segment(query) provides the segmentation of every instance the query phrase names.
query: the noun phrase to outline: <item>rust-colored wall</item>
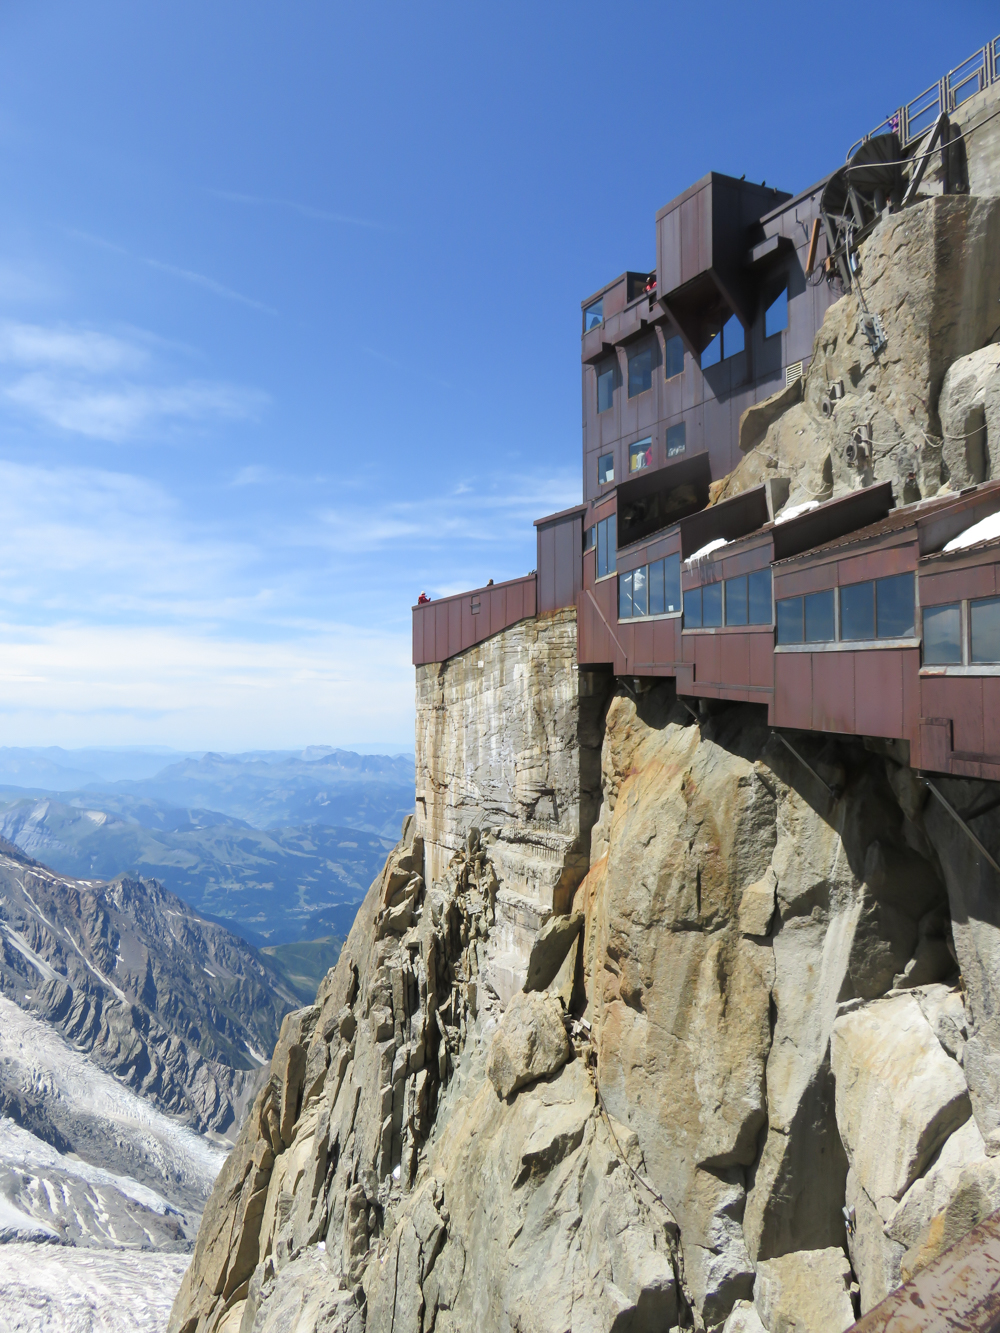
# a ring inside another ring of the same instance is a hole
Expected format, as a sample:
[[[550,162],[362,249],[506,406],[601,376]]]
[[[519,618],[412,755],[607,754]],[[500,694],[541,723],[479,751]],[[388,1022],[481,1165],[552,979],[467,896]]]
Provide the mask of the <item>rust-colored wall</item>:
[[[536,576],[532,575],[412,607],[413,661],[414,666],[443,661],[519,621],[536,615]],[[475,601],[479,604],[479,613],[472,613]]]

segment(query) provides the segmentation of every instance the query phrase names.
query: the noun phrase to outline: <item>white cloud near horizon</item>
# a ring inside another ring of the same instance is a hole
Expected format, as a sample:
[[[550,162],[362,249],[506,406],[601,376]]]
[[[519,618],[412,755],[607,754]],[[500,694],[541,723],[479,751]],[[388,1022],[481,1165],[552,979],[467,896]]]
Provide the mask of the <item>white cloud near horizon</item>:
[[[159,365],[152,354],[149,339],[130,338],[62,325],[46,326],[5,321],[0,324],[0,399],[22,414],[66,432],[115,443],[136,441],[165,430],[257,419],[270,400],[262,391],[224,382],[198,379],[167,380],[168,367]],[[3,375],[3,367],[17,368],[14,374]]]

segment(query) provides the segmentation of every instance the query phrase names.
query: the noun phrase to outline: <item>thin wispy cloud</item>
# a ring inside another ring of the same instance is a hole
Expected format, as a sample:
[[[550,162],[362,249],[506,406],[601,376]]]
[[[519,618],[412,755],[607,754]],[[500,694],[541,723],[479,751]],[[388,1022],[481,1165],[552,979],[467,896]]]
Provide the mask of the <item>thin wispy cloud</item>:
[[[294,212],[306,218],[386,232],[398,231],[397,227],[376,221],[347,214],[321,209],[295,201],[281,198],[255,195],[210,188],[209,193],[215,197],[231,202],[254,206],[277,208]]]
[[[151,354],[149,341],[104,333],[98,330],[61,325],[50,326],[0,321],[0,400],[21,415],[73,434],[120,443],[183,427],[256,420],[268,402],[267,395],[256,389],[200,379],[165,383],[166,371]],[[4,376],[4,366],[15,372]]]
[[[238,291],[205,274],[151,257],[138,254],[104,238],[74,229],[67,229],[67,233],[77,239],[106,250],[205,290],[222,299],[238,303],[267,314],[277,315],[278,311],[272,306]]]

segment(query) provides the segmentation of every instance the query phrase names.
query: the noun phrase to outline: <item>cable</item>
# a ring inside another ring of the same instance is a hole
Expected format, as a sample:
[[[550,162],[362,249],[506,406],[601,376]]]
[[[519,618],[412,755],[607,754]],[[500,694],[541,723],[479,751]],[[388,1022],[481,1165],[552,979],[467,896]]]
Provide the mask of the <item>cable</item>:
[[[887,162],[867,163],[853,165],[849,164],[842,168],[846,172],[864,170],[870,170],[874,167],[891,166],[907,166],[923,159],[932,157],[943,149],[947,149],[948,144],[939,144],[927,152]],[[964,129],[960,129],[960,134],[963,139],[970,136],[990,121],[1000,115],[1000,107],[975,125],[968,126]],[[933,126],[919,136],[918,142],[928,133],[932,132]],[[864,139],[862,143],[870,141]]]

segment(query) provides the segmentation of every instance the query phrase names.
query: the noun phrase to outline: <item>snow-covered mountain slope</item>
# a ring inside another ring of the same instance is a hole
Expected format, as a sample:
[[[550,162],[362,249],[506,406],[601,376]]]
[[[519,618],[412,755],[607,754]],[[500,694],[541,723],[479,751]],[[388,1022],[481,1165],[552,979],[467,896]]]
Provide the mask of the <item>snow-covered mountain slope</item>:
[[[6,843],[0,843],[0,993],[41,1015],[76,1047],[90,1052],[95,1062],[167,1111],[199,1129],[233,1136],[259,1069],[272,1050],[281,1018],[298,1001],[250,946],[224,928],[197,916],[185,903],[153,881],[122,877],[109,883],[61,877]],[[31,1128],[44,1107],[29,1108],[8,1100],[9,1093],[0,1075],[0,1108]]]
[[[5,1094],[15,1096],[21,1106],[38,1107],[45,1120],[31,1128],[0,1117],[0,1239],[51,1239],[82,1246],[186,1248],[194,1234],[202,1207],[225,1157],[225,1149],[172,1118],[97,1067],[89,1057],[73,1048],[41,1018],[22,1011],[15,1003],[0,997],[0,1076]]]
[[[175,1292],[188,1262],[187,1256],[129,1251],[74,1250],[39,1244],[10,1244],[0,1252],[0,1325],[5,1333],[162,1333]]]

